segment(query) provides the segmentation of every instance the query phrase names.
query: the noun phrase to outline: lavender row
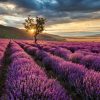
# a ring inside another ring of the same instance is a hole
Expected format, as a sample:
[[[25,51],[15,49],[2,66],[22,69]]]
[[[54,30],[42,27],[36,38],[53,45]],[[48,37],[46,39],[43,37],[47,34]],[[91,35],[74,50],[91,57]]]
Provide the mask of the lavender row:
[[[92,54],[88,55],[84,55],[80,53],[74,53],[69,56],[69,60],[73,61],[71,62],[82,64],[86,66],[87,68],[92,69],[98,71],[100,71],[100,56],[99,55],[95,56],[97,55],[90,55]]]
[[[62,58],[66,60],[68,60],[69,56],[72,52],[69,50],[63,48],[52,46],[48,45],[50,46],[44,45],[37,45],[33,44],[35,45],[31,45],[37,47],[51,53]],[[30,45],[29,44],[21,43],[21,45],[25,48],[29,47]]]
[[[20,46],[14,43],[11,43],[11,47],[10,48],[11,53],[10,60],[11,58],[11,63],[9,67],[7,79],[6,81],[6,100],[71,100],[70,96],[69,96],[60,84],[56,80],[52,79],[48,79],[45,73],[35,62],[31,57],[24,52],[22,48],[18,47]],[[2,95],[2,100],[4,100],[5,97],[3,96]]]
[[[82,64],[86,66],[87,68],[92,69],[98,71],[100,71],[100,56],[98,55],[94,55],[87,51],[85,52],[81,52],[83,51],[79,52],[71,53],[69,50],[58,47],[48,46],[43,44],[42,46],[41,44],[41,48],[46,51],[58,56],[66,60],[73,61],[71,62]],[[27,48],[28,47],[26,44],[24,48]],[[38,45],[33,45],[36,46]]]
[[[59,47],[63,47],[71,50],[71,51],[75,51],[81,49],[87,49],[92,52],[95,53],[100,53],[100,43],[88,42],[69,42],[65,43],[67,42],[60,43],[56,42],[58,43],[54,42],[56,43],[52,42],[54,43],[51,42],[51,44],[61,46]],[[45,44],[46,44],[46,43],[45,42]]]
[[[68,43],[64,42],[55,42],[43,41],[39,41],[39,44],[46,45],[54,46],[59,47],[66,48],[73,52],[77,51],[78,50],[82,50],[80,51],[85,50],[87,50],[93,54],[93,53],[97,53],[98,54],[99,53],[100,55],[100,43],[88,42],[83,43],[85,42],[66,42]],[[28,42],[24,41],[24,43],[33,44],[31,41],[26,41]]]
[[[73,52],[74,50],[75,52],[76,53],[81,53],[83,55],[89,55],[100,56],[100,53],[95,53],[97,52],[94,53],[89,50],[88,46],[81,46],[83,45],[81,42],[79,46],[79,44],[75,45],[72,45],[71,47],[71,43],[69,43],[66,45],[62,44],[61,46],[60,43],[55,45],[55,43],[54,45],[52,41],[51,44],[49,43],[50,44],[46,43],[40,43],[41,47],[45,50],[56,54],[56,52],[58,52],[59,52],[59,54],[57,53],[58,56],[60,56],[62,54],[63,55],[65,53],[64,57],[62,56],[60,57],[63,57],[65,60],[66,58],[66,54],[65,49],[66,47],[66,51],[70,51],[69,50]],[[97,49],[95,50],[100,51],[100,46],[98,42],[97,44],[95,43],[96,46],[93,48],[93,46],[91,43],[91,48],[93,49]],[[25,42],[23,42],[31,45],[33,45],[33,43],[27,42],[29,43]],[[59,50],[60,47],[61,50]],[[63,47],[64,49],[65,50],[62,49]],[[64,53],[63,52],[64,50]]]
[[[31,52],[31,54],[35,56],[42,61],[43,64],[47,67],[53,68],[52,69],[53,71],[58,74],[63,78],[69,83],[69,86],[74,87],[78,93],[82,95],[85,98],[83,99],[98,100],[100,99],[100,73],[98,72],[94,72],[96,71],[86,69],[85,66],[79,65],[71,62],[67,62],[60,58],[56,56],[54,56],[48,53],[43,51],[44,50],[40,50],[35,47],[30,47],[30,46],[25,49],[29,52]],[[22,45],[24,45],[23,43]]]
[[[46,51],[51,53],[52,54],[60,57],[68,61],[68,60],[73,62],[76,63],[85,65],[87,68],[92,69],[98,71],[100,71],[100,56],[98,55],[94,55],[90,53],[90,52],[86,54],[87,55],[80,53],[82,52],[77,52],[73,53],[66,49],[58,47],[53,47],[45,45],[42,45],[41,48]]]
[[[82,64],[86,66],[87,68],[92,69],[98,71],[100,71],[100,56],[98,55],[94,55],[89,52],[87,54],[86,52],[82,54],[82,51],[80,52],[71,53],[69,50],[58,47],[54,47],[45,45],[42,45],[41,48],[46,51],[51,53],[64,59],[68,61],[68,60],[73,62],[76,63]]]
[[[81,53],[85,55],[90,55],[91,54],[91,55],[100,55],[100,53],[96,53],[96,52],[95,53],[91,52],[91,50],[89,50],[89,48],[84,48],[84,45],[82,49],[79,45],[78,47],[76,45],[72,47],[72,46],[71,47],[68,47],[68,45],[67,46],[64,46],[62,45],[60,46],[60,45],[48,45],[48,44],[42,44],[42,45],[46,49],[50,48],[51,46],[52,48],[63,48],[72,52],[78,52],[78,53]],[[100,48],[99,47],[97,48],[98,52],[100,51]],[[92,45],[91,45],[92,46]],[[93,47],[92,47],[93,48]]]
[[[100,95],[100,73],[98,72],[93,71],[89,70],[87,70],[84,66],[76,64],[69,62],[65,62],[61,59],[55,56],[53,56],[49,55],[49,56],[44,53],[41,53],[41,50],[37,55],[38,57],[41,56],[43,57],[42,61],[43,63],[46,67],[50,67],[58,74],[67,81],[69,82],[69,83],[73,88],[73,85],[76,89],[78,93],[84,94],[83,96],[85,95],[86,98],[89,98],[94,99],[94,98],[99,100],[100,98],[99,99]]]
[[[4,56],[5,58],[5,53],[7,46],[9,42],[10,41],[5,40],[4,42],[4,40],[0,40],[0,72],[2,68],[1,68],[3,64]]]

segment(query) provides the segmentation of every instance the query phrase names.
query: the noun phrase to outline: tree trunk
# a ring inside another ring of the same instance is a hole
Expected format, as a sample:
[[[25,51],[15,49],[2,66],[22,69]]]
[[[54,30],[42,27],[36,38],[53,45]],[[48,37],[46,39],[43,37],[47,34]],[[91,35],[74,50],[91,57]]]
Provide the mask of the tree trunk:
[[[37,43],[37,35],[34,35],[34,41],[36,45]]]

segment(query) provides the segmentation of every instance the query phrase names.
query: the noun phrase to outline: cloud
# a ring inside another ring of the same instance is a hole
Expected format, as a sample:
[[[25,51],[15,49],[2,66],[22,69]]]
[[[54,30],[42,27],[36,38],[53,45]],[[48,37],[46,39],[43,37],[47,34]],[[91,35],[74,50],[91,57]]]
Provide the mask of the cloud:
[[[84,33],[88,33],[95,32],[93,33],[98,32],[100,32],[100,19],[94,19],[94,20],[80,21],[68,23],[59,24],[53,25],[50,26],[52,27],[47,27],[46,29],[47,33],[49,33],[54,34],[52,33],[57,34],[59,34],[63,36],[64,34],[68,33],[72,33],[76,34],[77,33],[82,33],[80,32]]]
[[[0,3],[0,14],[4,14],[2,15],[6,14],[10,14],[14,13],[16,6],[16,5],[8,3]]]
[[[0,1],[6,2],[10,2],[15,3],[18,7],[22,7],[28,10],[39,10],[37,11],[41,10],[40,11],[45,9],[47,10],[62,11],[95,11],[100,10],[100,1],[98,0],[2,0]]]
[[[49,10],[62,11],[91,11],[100,10],[100,1],[98,0],[11,0],[12,2],[17,4],[19,6],[24,7],[28,9],[32,9],[41,10],[45,9]]]
[[[14,13],[19,14],[27,16],[25,15],[31,15],[33,16],[38,15],[42,15],[49,19],[50,20],[54,21],[56,17],[58,19],[60,18],[64,18],[64,21],[66,16],[67,20],[66,18],[67,21],[65,22],[69,22],[69,16],[71,20],[72,19],[83,19],[92,18],[90,17],[94,15],[90,14],[94,12],[100,11],[100,1],[98,0],[3,0],[1,1],[5,1],[11,4],[16,5],[16,7],[13,13],[12,11],[11,13],[16,14]],[[0,13],[7,13],[11,11],[11,9],[9,9],[5,11],[5,9],[1,8],[0,11]],[[97,16],[99,16],[100,14],[97,13]]]
[[[3,25],[15,27],[22,28],[23,24],[22,26],[23,21],[24,23],[25,17],[20,16],[16,16],[6,15],[0,15],[0,24],[4,24]]]
[[[1,20],[0,23],[2,23],[6,25],[14,26],[18,27],[22,27],[22,24],[26,16],[27,17],[28,15],[32,15],[32,17],[38,16],[41,15],[47,18],[47,27],[58,26],[58,24],[60,29],[60,25],[65,25],[64,29],[63,30],[67,27],[69,27],[70,23],[79,23],[77,22],[84,21],[94,20],[100,19],[100,0],[0,0],[0,16],[1,14],[0,18],[2,18],[2,22]],[[100,28],[97,28],[96,23],[94,27],[91,22],[92,27],[88,29],[92,30],[93,27],[98,30]],[[72,27],[73,26],[71,26],[70,31]],[[61,32],[62,30],[58,31]],[[76,24],[75,25],[76,28]],[[54,30],[56,30],[55,28]],[[68,29],[67,31],[69,31]],[[100,23],[100,20],[99,21]]]
[[[10,0],[8,0],[0,0],[0,2],[6,2]]]
[[[57,6],[56,10],[61,11],[93,11],[100,10],[100,1],[98,0],[57,0],[58,4],[57,2],[56,8]]]

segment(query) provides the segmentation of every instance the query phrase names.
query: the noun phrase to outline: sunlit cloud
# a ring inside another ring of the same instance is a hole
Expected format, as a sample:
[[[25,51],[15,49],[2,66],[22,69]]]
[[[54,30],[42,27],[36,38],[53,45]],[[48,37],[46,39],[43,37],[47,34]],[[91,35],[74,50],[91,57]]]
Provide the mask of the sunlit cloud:
[[[45,32],[51,33],[51,34],[55,33],[59,33],[60,36],[60,32],[62,34],[63,33],[67,33],[65,34],[69,33],[73,33],[84,32],[100,32],[100,19],[94,19],[94,20],[80,21],[73,22],[69,23],[64,23],[60,24],[52,25],[51,26],[46,28]]]
[[[15,12],[16,6],[15,4],[7,3],[0,3],[0,14],[3,14],[1,13],[6,14],[11,14]]]
[[[8,26],[10,26],[14,27],[21,28],[23,27],[23,23],[25,19],[26,18],[21,16],[17,16],[3,15],[4,16],[0,15],[0,17],[2,20],[1,19],[0,24]]]
[[[8,23],[4,22],[6,21],[0,20],[0,24],[2,25],[6,25]]]
[[[0,7],[4,9],[12,10],[16,8],[16,5],[15,4],[7,3],[0,3]]]
[[[0,0],[0,24],[8,26],[11,26],[19,28],[24,28],[23,24],[22,24],[29,14],[30,15],[33,17],[38,16],[45,16],[43,17],[47,18],[46,27],[44,32],[52,34],[64,35],[69,34],[84,34],[88,32],[92,32],[91,35],[94,31],[94,34],[96,34],[96,32],[100,32],[100,1],[92,0],[55,0],[2,0],[2,3]]]

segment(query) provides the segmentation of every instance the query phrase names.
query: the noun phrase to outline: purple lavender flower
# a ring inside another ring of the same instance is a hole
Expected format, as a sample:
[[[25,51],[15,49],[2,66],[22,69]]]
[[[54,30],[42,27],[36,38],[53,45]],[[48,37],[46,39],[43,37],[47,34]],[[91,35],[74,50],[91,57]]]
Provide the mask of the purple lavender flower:
[[[18,54],[18,56],[12,56],[18,58],[16,59],[11,59],[12,61],[10,62],[12,62],[8,68],[8,73],[6,82],[5,87],[6,91],[5,95],[6,100],[13,100],[13,99],[17,100],[21,99],[19,100],[26,100],[24,99],[33,100],[72,100],[71,98],[65,90],[59,83],[59,82],[53,79],[48,79],[46,75],[45,74],[45,73],[41,67],[39,67],[31,57],[29,59],[26,57],[29,57],[25,52],[23,52],[24,56],[20,58]],[[18,52],[16,50],[16,52],[10,55],[11,56]],[[22,53],[22,51],[19,52]],[[4,98],[4,96],[1,97]],[[16,43],[11,43],[14,44]]]
[[[87,72],[85,75],[83,82],[84,89],[82,90],[84,91],[86,96],[93,100],[99,100],[100,98],[100,73],[98,72],[96,72],[92,70],[88,71]]]
[[[69,55],[69,60],[70,60],[75,63],[80,63],[82,58],[85,56],[80,53],[73,53]]]

